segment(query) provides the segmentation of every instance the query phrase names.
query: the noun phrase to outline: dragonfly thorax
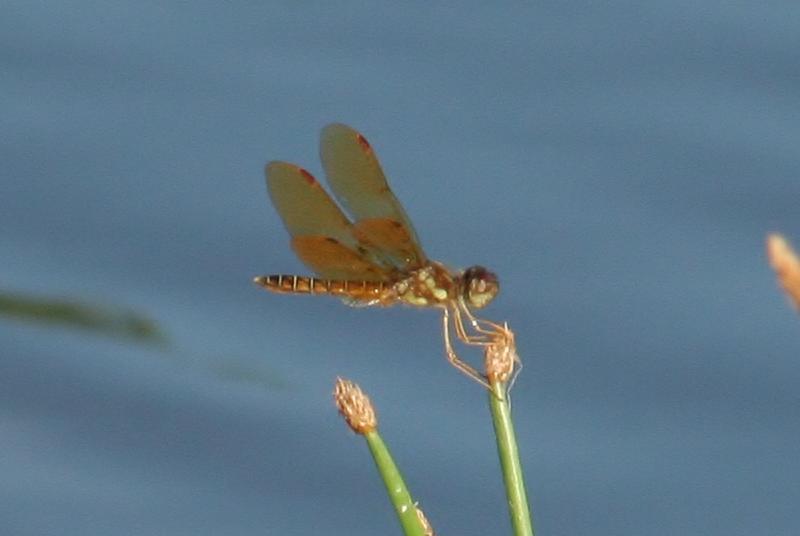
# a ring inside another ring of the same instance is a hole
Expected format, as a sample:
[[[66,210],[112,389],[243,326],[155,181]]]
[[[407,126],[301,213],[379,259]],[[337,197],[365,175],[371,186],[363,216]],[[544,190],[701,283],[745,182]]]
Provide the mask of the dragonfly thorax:
[[[393,285],[393,293],[397,299],[409,305],[421,307],[433,307],[442,306],[453,301],[458,296],[458,282],[453,273],[440,263],[432,262],[424,266],[410,272],[408,276],[402,279]]]
[[[443,264],[436,262],[431,262],[426,265],[410,272],[408,276],[400,280],[392,286],[390,291],[391,297],[385,295],[383,302],[391,301],[395,299],[407,304],[420,307],[446,307],[457,300],[461,300],[471,308],[481,308],[488,304],[496,295],[499,290],[499,283],[495,274],[480,266],[473,266],[461,273],[457,274],[447,268]]]

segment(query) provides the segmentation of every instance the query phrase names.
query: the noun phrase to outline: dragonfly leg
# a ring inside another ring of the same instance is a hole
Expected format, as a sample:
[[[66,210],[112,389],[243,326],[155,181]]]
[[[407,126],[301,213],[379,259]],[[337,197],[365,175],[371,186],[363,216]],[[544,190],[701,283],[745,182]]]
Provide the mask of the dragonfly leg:
[[[487,320],[476,317],[471,311],[462,298],[458,302],[458,309],[464,312],[474,330],[479,333],[490,336],[495,336],[498,332],[502,332],[504,328],[498,324]]]
[[[453,323],[457,337],[463,342],[470,345],[484,346],[490,343],[489,342],[487,335],[480,333],[476,335],[467,333],[467,330],[461,315],[461,307],[453,307]]]
[[[456,333],[461,341],[467,344],[485,346],[493,344],[507,331],[507,328],[493,322],[475,317],[467,306],[463,301],[459,301],[453,311],[454,315],[454,325],[456,329]],[[477,334],[469,334],[462,317],[462,312],[466,315],[472,328]]]
[[[509,344],[513,346],[513,334],[508,328],[507,324],[501,325],[487,320],[475,318],[463,302],[461,302],[459,307],[454,308],[453,312],[454,320],[453,322],[458,338],[466,344],[485,347],[496,345],[508,346]],[[522,363],[514,349],[514,369],[513,374],[508,385],[508,391],[512,388],[522,367]],[[473,328],[481,334],[479,335],[472,335],[468,334],[461,315],[462,310],[467,315]],[[481,324],[489,327],[489,329],[484,328]]]
[[[443,332],[446,355],[448,360],[453,366],[466,375],[480,384],[489,389],[491,388],[485,378],[474,368],[459,358],[452,346],[450,338],[450,313],[449,308],[445,308],[443,314]],[[457,332],[459,329],[458,323],[454,322]],[[458,333],[459,339],[464,340]],[[481,343],[472,343],[476,345]],[[463,329],[463,324],[460,329]]]

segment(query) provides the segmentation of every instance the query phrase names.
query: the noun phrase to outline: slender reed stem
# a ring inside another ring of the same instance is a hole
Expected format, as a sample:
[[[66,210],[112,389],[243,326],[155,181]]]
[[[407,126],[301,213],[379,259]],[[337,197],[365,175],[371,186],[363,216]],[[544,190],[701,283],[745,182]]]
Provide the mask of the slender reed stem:
[[[399,471],[392,458],[385,444],[378,433],[374,430],[364,434],[372,455],[383,480],[388,494],[406,536],[425,536],[425,532],[418,518],[415,505]]]
[[[509,506],[511,521],[515,536],[534,536],[534,530],[527,499],[522,470],[511,415],[511,411],[506,390],[507,384],[503,382],[491,382],[492,389],[488,395],[493,421],[499,454]]]

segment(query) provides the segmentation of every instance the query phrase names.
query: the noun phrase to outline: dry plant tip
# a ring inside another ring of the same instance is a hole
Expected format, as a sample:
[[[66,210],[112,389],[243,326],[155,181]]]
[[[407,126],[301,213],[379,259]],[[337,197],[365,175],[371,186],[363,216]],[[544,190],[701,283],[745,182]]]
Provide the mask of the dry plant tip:
[[[779,234],[770,234],[767,238],[767,255],[771,265],[777,275],[778,279],[784,290],[791,300],[796,309],[800,309],[800,259],[784,237]]]
[[[435,533],[430,523],[421,508],[416,503],[415,506],[417,517],[425,532],[425,536],[435,536]]]
[[[506,382],[512,377],[516,365],[520,363],[516,348],[513,332],[508,328],[508,324],[504,322],[503,326],[496,325],[496,330],[491,336],[491,341],[485,348],[484,354],[486,375],[490,383]]]
[[[333,394],[334,400],[339,412],[344,418],[350,428],[356,433],[362,435],[374,431],[377,426],[377,419],[375,411],[369,398],[360,388],[357,384],[348,380],[341,378],[337,378]]]

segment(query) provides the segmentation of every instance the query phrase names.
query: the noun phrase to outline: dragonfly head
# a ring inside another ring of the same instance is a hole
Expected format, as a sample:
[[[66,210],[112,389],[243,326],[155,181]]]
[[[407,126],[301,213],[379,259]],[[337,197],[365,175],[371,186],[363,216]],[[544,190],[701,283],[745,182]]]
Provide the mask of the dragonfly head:
[[[463,272],[463,288],[464,298],[466,302],[470,307],[478,309],[487,305],[497,294],[499,290],[499,282],[497,276],[485,268],[480,266],[472,266]]]

